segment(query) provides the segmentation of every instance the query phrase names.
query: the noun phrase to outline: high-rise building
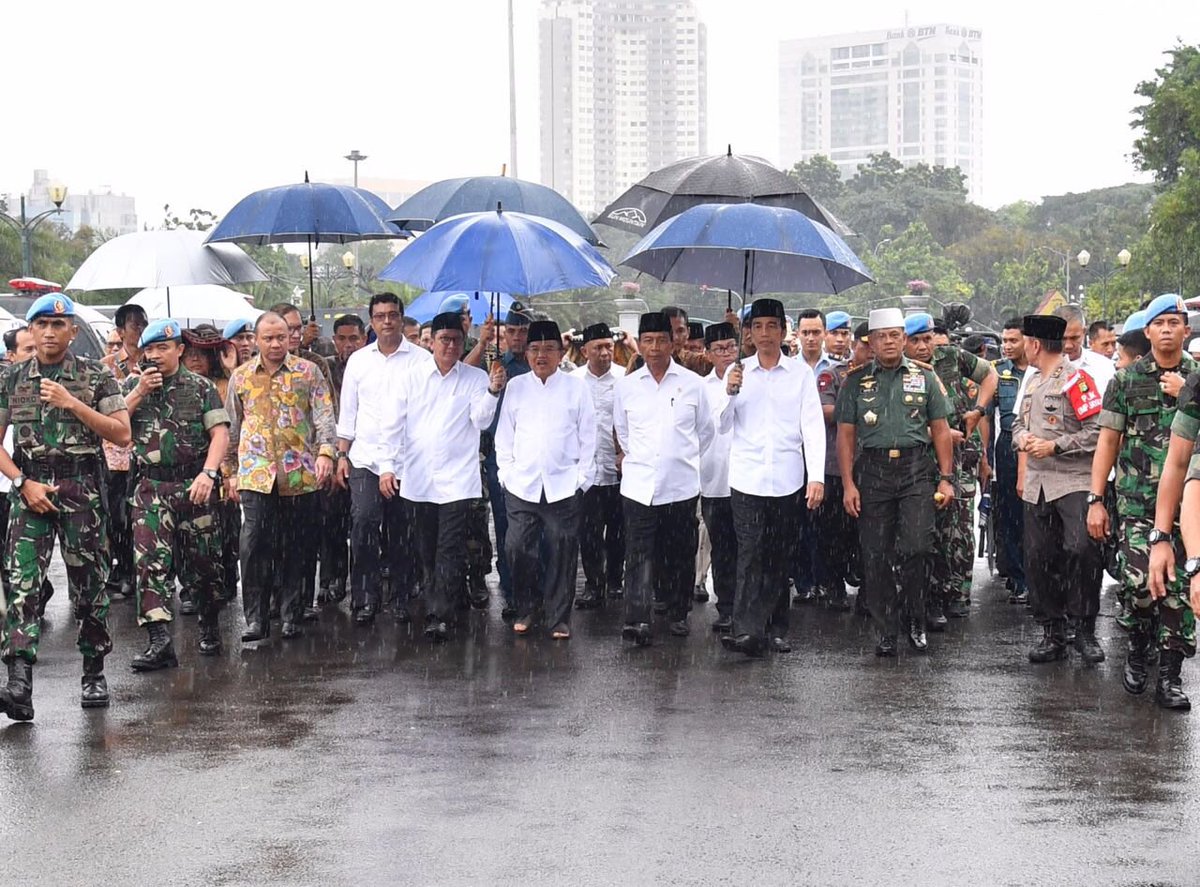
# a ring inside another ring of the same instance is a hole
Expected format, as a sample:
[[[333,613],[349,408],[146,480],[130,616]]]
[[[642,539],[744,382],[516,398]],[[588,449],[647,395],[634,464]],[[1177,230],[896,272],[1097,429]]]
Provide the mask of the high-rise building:
[[[780,159],[785,167],[817,155],[827,155],[848,178],[870,154],[886,151],[908,166],[920,162],[962,169],[971,196],[978,198],[982,185],[982,143],[983,77],[980,30],[957,25],[939,24],[780,41]]]
[[[84,226],[102,234],[123,234],[138,231],[138,222],[134,198],[123,194],[114,194],[110,188],[78,194],[69,188],[60,213],[51,218],[47,223],[59,225],[74,233]],[[55,208],[50,195],[52,181],[46,169],[35,169],[32,184],[26,193],[26,216],[31,217],[43,211]],[[5,200],[11,214],[15,214],[20,198],[9,195]]]
[[[653,169],[707,151],[706,31],[691,0],[543,0],[540,15],[540,67],[541,179],[586,212],[595,212]]]

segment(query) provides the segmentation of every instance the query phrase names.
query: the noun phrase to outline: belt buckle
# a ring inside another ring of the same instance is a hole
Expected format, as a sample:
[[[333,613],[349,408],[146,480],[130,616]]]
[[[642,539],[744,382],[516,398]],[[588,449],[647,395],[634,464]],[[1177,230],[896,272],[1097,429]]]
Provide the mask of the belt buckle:
[[[888,449],[888,455],[889,459],[899,459],[901,456],[901,450],[897,449]]]

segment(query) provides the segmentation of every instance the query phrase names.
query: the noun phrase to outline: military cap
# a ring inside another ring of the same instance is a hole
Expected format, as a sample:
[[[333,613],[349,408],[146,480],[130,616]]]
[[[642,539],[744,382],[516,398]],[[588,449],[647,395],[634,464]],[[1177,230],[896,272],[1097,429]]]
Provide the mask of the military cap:
[[[510,305],[503,322],[507,325],[516,326],[526,326],[530,324],[531,320],[527,312],[526,306],[519,301],[514,300]]]
[[[67,317],[75,317],[75,303],[63,293],[53,293],[42,296],[35,300],[26,313],[25,320],[31,322],[38,317],[49,315]]]
[[[642,335],[646,333],[665,333],[669,335],[672,333],[670,319],[660,311],[655,311],[642,314],[639,319],[638,330],[638,336]]]
[[[934,331],[933,317],[928,313],[920,312],[909,315],[905,319],[904,326],[906,335],[911,336]]]
[[[873,331],[891,328],[905,328],[905,321],[901,309],[895,308],[871,309],[868,321],[868,331]]]
[[[143,332],[139,340],[139,348],[143,348],[152,343],[172,341],[179,341],[182,337],[182,328],[178,321],[168,318],[151,322]]]
[[[863,321],[856,326],[854,330],[853,337],[858,340],[866,343],[869,339],[869,322]]]
[[[754,301],[750,306],[749,321],[759,318],[773,318],[778,320],[781,326],[786,326],[786,315],[782,304],[779,300],[768,298],[761,298]]]
[[[1144,330],[1146,323],[1146,314],[1145,310],[1134,311],[1128,318],[1123,326],[1122,333]]]
[[[1052,315],[1033,314],[1024,316],[1022,322],[1022,331],[1023,335],[1047,341],[1062,341],[1068,322],[1063,318]]]
[[[718,341],[729,340],[737,338],[736,332],[732,324],[727,322],[711,324],[705,329],[704,337],[706,348]]]
[[[1149,326],[1152,321],[1164,314],[1173,313],[1182,315],[1186,320],[1188,312],[1182,297],[1177,294],[1163,294],[1154,298],[1144,310],[1145,314],[1145,325]]]
[[[826,317],[826,327],[827,331],[832,331],[844,328],[850,330],[851,317],[846,311],[831,311]]]
[[[688,325],[689,335],[689,341],[696,340],[704,340],[704,325],[698,321],[689,321]]]
[[[529,326],[528,343],[532,344],[536,342],[554,342],[562,346],[562,335],[557,323],[552,320],[539,320],[532,322]]]
[[[462,333],[462,316],[460,312],[452,310],[442,312],[436,315],[432,320],[430,326],[431,334],[435,334],[442,330],[450,330]]]
[[[592,341],[599,340],[612,340],[612,329],[605,323],[602,322],[590,325],[582,331],[582,343],[586,344]]]
[[[244,332],[252,331],[254,323],[252,320],[245,318],[240,318],[231,321],[225,326],[222,335],[224,339],[230,340]]]

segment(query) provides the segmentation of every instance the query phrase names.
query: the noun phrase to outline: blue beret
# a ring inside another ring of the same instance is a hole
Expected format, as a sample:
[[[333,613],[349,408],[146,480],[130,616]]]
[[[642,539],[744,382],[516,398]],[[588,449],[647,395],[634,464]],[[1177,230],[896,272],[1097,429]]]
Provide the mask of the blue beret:
[[[25,318],[27,322],[32,322],[35,318],[46,315],[69,317],[75,317],[75,306],[72,300],[64,294],[55,293],[39,297],[30,307],[27,312]]]
[[[230,339],[253,328],[253,321],[245,318],[239,318],[228,323],[225,327],[222,333],[223,338]]]
[[[1146,327],[1154,320],[1163,314],[1172,313],[1180,314],[1187,319],[1187,309],[1181,296],[1171,293],[1160,295],[1153,299],[1144,310]]]
[[[448,297],[443,300],[439,308],[439,313],[450,312],[456,311],[461,313],[468,305],[468,296],[465,294],[456,294]]]
[[[906,317],[904,322],[905,334],[909,336],[931,332],[933,331],[933,320],[930,313],[914,313]]]
[[[751,309],[751,305],[744,305],[739,312],[739,317],[741,321],[745,321],[748,317]]]
[[[177,341],[181,340],[182,330],[178,321],[169,318],[151,322],[143,332],[139,340],[139,348],[143,348],[150,344],[158,342]]]
[[[1145,310],[1140,310],[1132,313],[1124,323],[1122,333],[1126,333],[1139,330],[1144,330],[1147,322]]]
[[[843,328],[850,329],[851,316],[846,312],[842,311],[833,311],[828,314],[826,318],[826,327],[828,331],[831,331]]]

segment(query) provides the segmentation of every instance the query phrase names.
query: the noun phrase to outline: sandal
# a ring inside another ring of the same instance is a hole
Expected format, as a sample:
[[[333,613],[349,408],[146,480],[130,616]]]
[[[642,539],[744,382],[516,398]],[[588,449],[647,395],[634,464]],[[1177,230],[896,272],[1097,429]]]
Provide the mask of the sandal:
[[[522,616],[513,623],[513,629],[516,634],[521,635],[526,635],[533,626],[534,620],[533,616]]]
[[[551,630],[551,637],[556,640],[566,640],[571,638],[571,632],[569,626],[564,623],[559,623]]]

